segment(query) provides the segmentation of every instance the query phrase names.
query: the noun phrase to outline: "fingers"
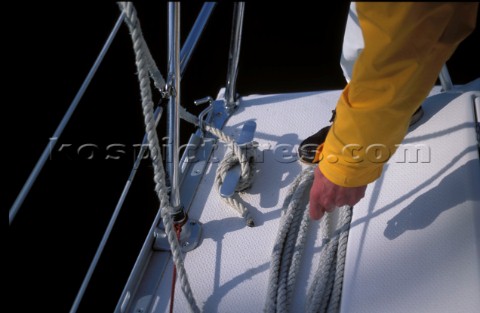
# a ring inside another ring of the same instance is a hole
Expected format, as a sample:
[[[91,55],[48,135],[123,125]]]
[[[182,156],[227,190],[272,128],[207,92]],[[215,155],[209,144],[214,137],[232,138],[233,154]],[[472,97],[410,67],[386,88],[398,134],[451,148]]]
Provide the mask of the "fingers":
[[[314,171],[314,180],[310,192],[310,204],[309,211],[310,217],[314,220],[318,220],[322,218],[327,209],[331,210],[330,207],[325,208],[325,197],[321,197],[326,193],[324,186],[325,187],[324,183],[322,181],[322,175],[318,167]]]
[[[310,201],[309,212],[311,219],[316,220],[318,220],[322,218],[325,212],[325,210],[318,200],[319,200],[318,194],[314,188],[312,188],[310,194]]]
[[[321,219],[326,212],[333,212],[338,207],[346,205],[353,206],[359,202],[365,196],[366,185],[357,187],[345,187],[337,185],[328,180],[321,172],[317,166],[314,172],[314,180],[310,192],[310,204],[309,213],[311,218],[315,220]]]

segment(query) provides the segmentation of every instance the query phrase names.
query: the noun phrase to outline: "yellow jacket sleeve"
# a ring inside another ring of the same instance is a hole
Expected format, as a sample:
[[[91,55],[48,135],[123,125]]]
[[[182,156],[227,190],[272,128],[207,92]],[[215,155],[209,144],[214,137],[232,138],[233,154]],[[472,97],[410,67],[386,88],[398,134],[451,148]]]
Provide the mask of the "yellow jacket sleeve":
[[[471,33],[475,27],[478,3],[377,2],[373,3],[357,2],[357,12],[364,39],[364,49],[359,56],[354,66],[351,80],[344,90],[337,104],[335,119],[324,144],[317,152],[320,170],[329,180],[338,185],[349,187],[365,185],[377,179],[381,174],[384,164],[396,150],[396,145],[400,144],[406,134],[411,116],[421,104],[435,83],[442,66],[454,52],[459,43]]]

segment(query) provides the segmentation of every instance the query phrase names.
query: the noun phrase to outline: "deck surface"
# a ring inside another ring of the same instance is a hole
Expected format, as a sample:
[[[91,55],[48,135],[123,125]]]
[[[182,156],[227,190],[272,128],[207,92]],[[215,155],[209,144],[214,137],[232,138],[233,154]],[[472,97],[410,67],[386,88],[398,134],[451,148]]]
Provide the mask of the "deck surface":
[[[434,89],[423,105],[425,112],[423,119],[408,134],[400,148],[387,163],[383,175],[367,188],[366,197],[355,207],[348,244],[341,312],[473,312],[480,307],[480,169],[475,129],[474,97],[480,97],[480,78],[468,85],[458,86],[456,90],[438,94],[439,88]],[[279,225],[281,208],[290,185],[304,166],[297,159],[296,151],[301,141],[327,124],[341,91],[318,91],[318,92],[247,96],[242,98],[239,109],[228,121],[223,131],[237,138],[244,122],[252,120],[258,124],[255,136],[262,156],[256,163],[257,172],[251,189],[239,198],[251,211],[256,223],[254,228],[246,227],[243,219],[222,200],[213,184],[218,162],[210,161],[190,209],[189,215],[203,224],[203,239],[200,246],[186,255],[185,266],[195,298],[203,312],[262,312],[265,302],[271,252]],[[156,251],[135,299],[135,309],[144,300],[144,312],[168,312],[172,266],[168,253]],[[318,239],[319,222],[312,222],[293,304],[293,312],[304,312],[304,299],[317,265],[320,243]],[[188,312],[188,306],[177,282],[175,305],[175,312]],[[213,156],[221,160],[226,148],[221,144]]]

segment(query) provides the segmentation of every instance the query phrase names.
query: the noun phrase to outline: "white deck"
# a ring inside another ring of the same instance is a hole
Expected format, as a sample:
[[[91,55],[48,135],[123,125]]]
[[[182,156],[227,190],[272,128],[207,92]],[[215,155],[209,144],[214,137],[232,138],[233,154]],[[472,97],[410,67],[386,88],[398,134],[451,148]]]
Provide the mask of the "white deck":
[[[480,78],[463,88],[464,93],[457,91],[431,96],[424,104],[425,115],[420,123],[406,137],[404,144],[421,145],[417,162],[408,154],[406,161],[398,151],[387,164],[383,176],[368,187],[366,197],[355,207],[347,251],[346,267],[341,312],[473,312],[480,307],[480,171],[474,120],[474,98],[480,96]],[[264,159],[256,164],[258,170],[252,188],[240,196],[255,218],[256,228],[246,227],[243,219],[221,199],[216,189],[212,187],[218,163],[210,162],[189,212],[191,217],[203,223],[203,240],[200,246],[186,255],[185,265],[195,298],[203,312],[262,312],[265,303],[271,251],[277,232],[281,208],[289,186],[303,168],[296,156],[298,144],[305,138],[327,124],[341,91],[318,92],[269,95],[253,95],[242,98],[240,107],[223,128],[227,133],[237,137],[245,120],[254,120],[257,124],[256,138]],[[162,275],[157,285],[158,277],[141,285],[133,306],[138,308],[139,301],[146,301],[143,312],[168,312],[172,268],[170,259],[163,273],[163,263],[168,253],[155,252],[158,265],[151,275]],[[318,262],[318,222],[312,222],[294,303],[293,312],[303,312],[305,295]],[[188,306],[177,282],[175,312],[188,312]],[[225,150],[221,145],[214,155],[221,159]]]

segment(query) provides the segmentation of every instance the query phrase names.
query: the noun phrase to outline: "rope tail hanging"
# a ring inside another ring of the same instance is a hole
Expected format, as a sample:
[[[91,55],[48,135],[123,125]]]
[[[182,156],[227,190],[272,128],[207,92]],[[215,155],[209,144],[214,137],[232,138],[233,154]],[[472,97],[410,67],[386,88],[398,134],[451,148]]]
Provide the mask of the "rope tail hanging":
[[[280,226],[272,252],[269,281],[266,301],[264,309],[265,313],[282,313],[292,311],[291,305],[298,272],[305,245],[310,222],[308,206],[308,193],[312,185],[315,166],[309,166],[302,171],[292,184],[283,205]],[[351,219],[351,206],[338,207],[340,216],[334,232],[330,235],[332,227],[332,216],[329,212],[324,215],[320,224],[322,243],[319,263],[312,283],[308,292],[306,304],[306,312],[323,312],[334,313],[339,311],[340,305],[347,242]]]
[[[183,263],[184,262],[182,252],[176,234],[171,216],[173,209],[170,204],[167,187],[165,181],[165,174],[158,137],[156,131],[153,110],[152,92],[150,87],[149,72],[156,86],[159,90],[163,90],[165,83],[153,60],[143,37],[136,11],[131,2],[119,2],[119,7],[125,14],[125,22],[129,28],[133,44],[141,94],[144,119],[154,173],[155,191],[159,199],[161,214],[176,269],[181,284],[181,288],[188,302],[192,312],[200,312],[194,298]]]

